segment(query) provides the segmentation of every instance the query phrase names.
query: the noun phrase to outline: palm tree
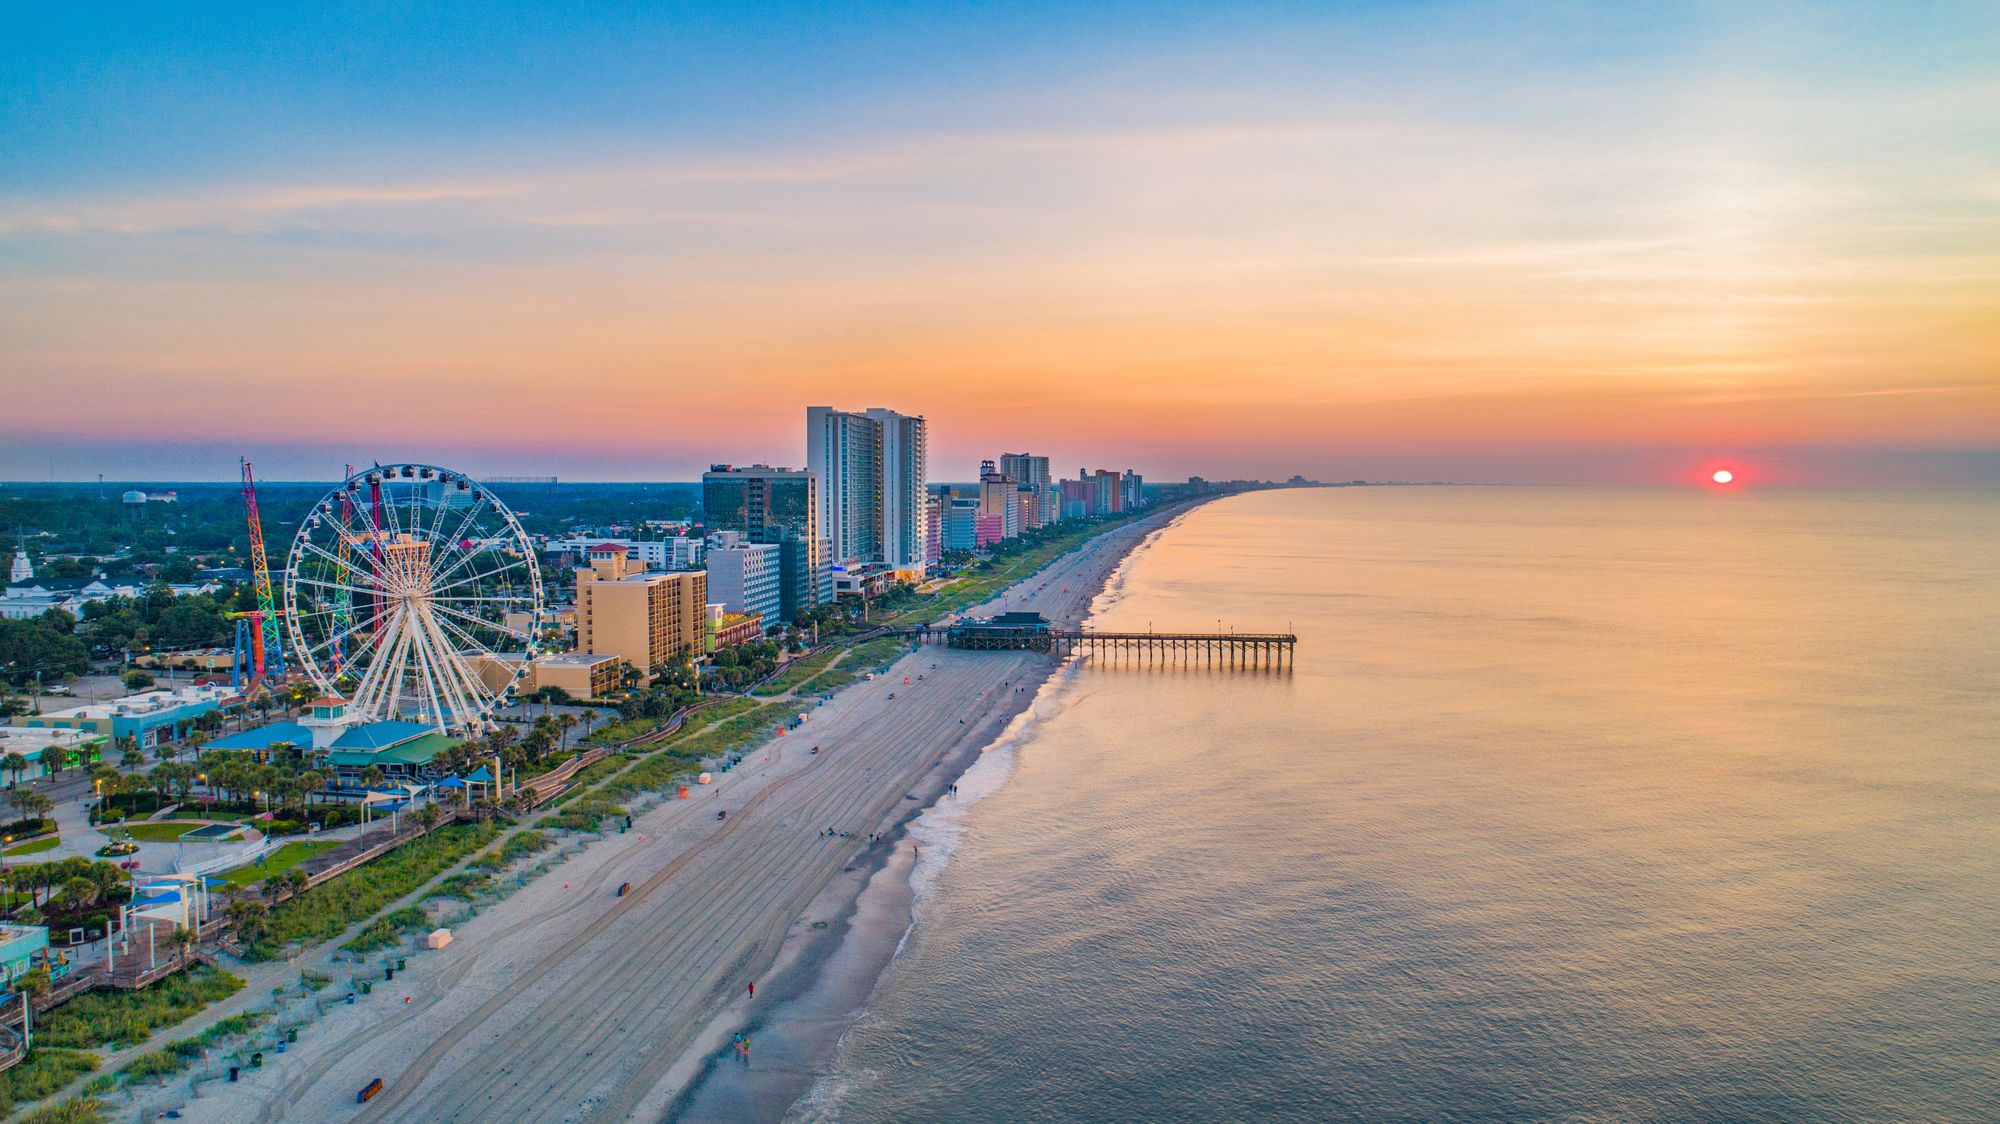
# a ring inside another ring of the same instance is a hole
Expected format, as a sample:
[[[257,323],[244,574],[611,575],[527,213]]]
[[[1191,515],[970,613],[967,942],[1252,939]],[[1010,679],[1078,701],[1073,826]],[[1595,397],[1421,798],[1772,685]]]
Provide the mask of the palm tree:
[[[365,787],[372,787],[383,783],[385,776],[384,772],[379,766],[371,764],[362,771],[361,779]]]
[[[52,744],[42,750],[38,758],[46,771],[51,775],[59,774],[67,765],[68,752],[65,748]]]
[[[62,884],[61,897],[79,910],[86,909],[97,902],[100,896],[97,883],[88,877],[79,875],[66,879]]]
[[[575,713],[564,712],[555,719],[561,734],[561,749],[566,750],[569,731],[579,724],[580,719]]]
[[[242,941],[253,941],[261,934],[269,908],[260,902],[246,899],[237,899],[228,906],[226,916]]]
[[[199,938],[194,931],[184,926],[176,926],[171,937],[171,943],[175,950],[178,962],[181,967],[185,967],[187,954],[198,944]]]
[[[10,751],[0,758],[0,769],[12,775],[13,779],[11,783],[11,787],[18,787],[19,776],[29,768],[28,760],[22,753]]]
[[[13,794],[14,803],[23,811],[23,817],[45,818],[54,808],[54,801],[44,794],[30,790],[24,791],[16,789]]]

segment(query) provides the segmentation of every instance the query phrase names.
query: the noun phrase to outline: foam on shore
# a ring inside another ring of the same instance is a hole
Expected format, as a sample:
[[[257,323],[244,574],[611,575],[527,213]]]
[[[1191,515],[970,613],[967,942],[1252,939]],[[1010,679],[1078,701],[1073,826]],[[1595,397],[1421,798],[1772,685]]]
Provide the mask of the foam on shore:
[[[755,1066],[712,1055],[664,1110],[670,1120],[817,1120],[837,1117],[847,1095],[871,1077],[848,1053],[852,1027],[867,1017],[867,1007],[913,939],[920,939],[924,907],[949,869],[951,858],[975,824],[974,807],[1009,781],[1019,754],[1039,723],[1084,697],[1075,684],[1080,658],[1052,665],[1020,707],[974,757],[945,762],[926,782],[934,794],[905,820],[902,836],[875,849],[865,870],[828,886],[806,915],[839,914],[826,928],[789,935],[773,993],[781,1001],[742,1028],[754,1038]],[[1127,567],[1178,519],[1178,514],[1131,544],[1107,570],[1080,617],[1089,619],[1122,596]],[[1025,581],[995,602],[1020,593]]]

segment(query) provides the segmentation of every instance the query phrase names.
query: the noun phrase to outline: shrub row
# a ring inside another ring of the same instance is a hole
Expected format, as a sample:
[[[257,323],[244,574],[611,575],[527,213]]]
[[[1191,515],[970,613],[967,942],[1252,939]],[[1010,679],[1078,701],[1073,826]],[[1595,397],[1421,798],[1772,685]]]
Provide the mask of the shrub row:
[[[452,824],[405,844],[354,872],[309,890],[298,898],[281,904],[272,911],[264,933],[244,949],[245,960],[265,961],[280,955],[288,942],[326,940],[409,892],[498,836],[504,820],[469,824]]]
[[[18,1104],[42,1099],[67,1086],[78,1078],[93,1071],[99,1062],[94,1055],[76,1050],[53,1048],[37,1043],[21,1062],[0,1074],[0,1113],[10,1113]]]
[[[41,1016],[35,1034],[39,1043],[58,1048],[128,1047],[145,1041],[155,1029],[180,1022],[214,1002],[234,994],[244,985],[241,977],[202,964],[171,976],[145,989],[134,991],[104,990],[87,992]]]
[[[363,928],[357,936],[342,947],[356,953],[366,953],[395,944],[405,935],[428,927],[429,919],[425,910],[417,906],[407,906],[389,912]]]

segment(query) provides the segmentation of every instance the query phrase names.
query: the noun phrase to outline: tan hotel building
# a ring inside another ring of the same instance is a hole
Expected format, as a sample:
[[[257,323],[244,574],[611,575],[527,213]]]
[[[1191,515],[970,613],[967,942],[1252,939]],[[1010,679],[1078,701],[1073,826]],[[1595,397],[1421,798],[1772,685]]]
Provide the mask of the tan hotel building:
[[[701,657],[706,639],[706,572],[648,573],[643,563],[628,559],[623,546],[606,545],[589,549],[589,568],[576,570],[576,623],[579,653],[618,656],[650,678],[663,666]]]

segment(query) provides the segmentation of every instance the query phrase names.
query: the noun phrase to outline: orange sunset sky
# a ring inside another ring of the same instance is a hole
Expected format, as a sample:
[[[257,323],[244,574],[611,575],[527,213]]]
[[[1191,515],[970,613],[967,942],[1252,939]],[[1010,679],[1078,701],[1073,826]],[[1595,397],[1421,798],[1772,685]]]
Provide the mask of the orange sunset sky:
[[[102,34],[54,12],[0,50],[0,478],[227,478],[244,451],[272,478],[328,478],[343,462],[418,456],[488,473],[557,473],[573,479],[689,479],[710,461],[800,461],[805,405],[888,406],[931,418],[935,478],[962,479],[1003,447],[1171,477],[1243,475],[1664,483],[1723,455],[1795,483],[1993,483],[2000,473],[2000,10],[1988,4],[1799,6],[1751,3],[1652,7],[1479,4],[1187,7],[746,10],[688,18],[512,10],[380,20],[242,9],[188,25],[140,8]]]

